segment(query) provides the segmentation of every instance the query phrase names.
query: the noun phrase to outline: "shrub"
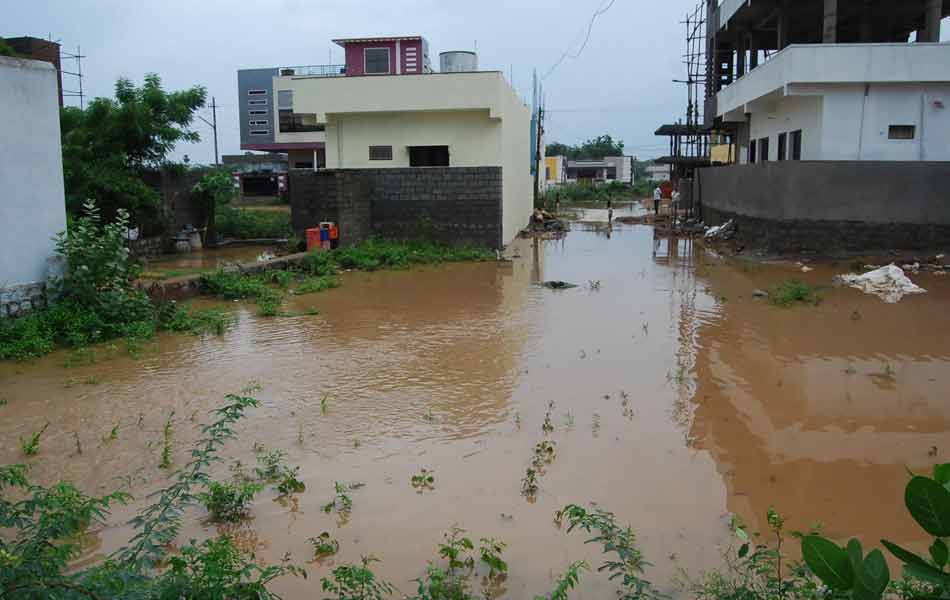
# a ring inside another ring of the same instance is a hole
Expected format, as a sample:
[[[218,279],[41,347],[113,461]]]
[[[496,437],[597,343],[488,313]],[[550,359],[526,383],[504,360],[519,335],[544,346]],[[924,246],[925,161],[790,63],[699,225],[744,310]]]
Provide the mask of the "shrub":
[[[244,209],[225,206],[219,206],[216,212],[215,222],[218,235],[225,238],[248,239],[273,238],[280,239],[291,238],[293,234],[289,212],[285,211],[255,210]]]
[[[207,491],[198,494],[198,499],[206,508],[214,520],[230,522],[239,520],[245,516],[249,510],[249,506],[256,494],[262,490],[262,486],[257,483],[233,480],[226,482],[213,481],[208,484]]]
[[[780,306],[787,307],[797,302],[813,305],[819,304],[822,298],[819,292],[813,287],[800,281],[792,279],[784,281],[768,290],[768,296],[770,303]]]

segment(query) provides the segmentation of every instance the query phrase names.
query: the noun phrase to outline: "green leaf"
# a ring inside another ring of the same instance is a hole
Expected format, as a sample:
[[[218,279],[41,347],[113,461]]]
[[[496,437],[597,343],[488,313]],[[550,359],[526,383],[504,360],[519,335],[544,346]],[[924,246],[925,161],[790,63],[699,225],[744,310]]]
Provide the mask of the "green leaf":
[[[747,543],[741,546],[738,552],[738,556],[740,559],[745,557],[748,553],[749,549],[749,544]]]
[[[933,479],[941,485],[945,485],[950,482],[950,463],[934,464],[933,471]]]
[[[911,515],[925,531],[934,536],[939,537],[950,536],[950,492],[937,482],[929,478],[917,476],[911,479],[905,490],[905,503]]]
[[[738,538],[744,542],[748,542],[749,541],[749,537],[747,533],[741,528],[736,527],[735,532]]]
[[[854,600],[879,600],[890,580],[890,573],[885,558],[879,550],[872,550],[855,573]]]
[[[932,558],[937,567],[941,568],[945,567],[948,561],[948,555],[950,555],[947,545],[942,539],[936,539],[929,549]]]
[[[826,539],[819,536],[810,535],[802,537],[802,552],[804,560],[813,573],[827,585],[835,590],[846,591],[852,588],[854,576],[848,552]]]
[[[859,540],[852,538],[848,543],[846,547],[853,572],[857,574],[862,565],[864,556],[862,546]]]
[[[922,580],[941,586],[946,587],[950,586],[950,575],[947,574],[929,565],[905,564],[903,571],[905,576]]]
[[[891,542],[882,539],[881,542],[893,555],[907,565],[914,565],[926,567],[930,567],[926,560],[918,555],[899,546]]]

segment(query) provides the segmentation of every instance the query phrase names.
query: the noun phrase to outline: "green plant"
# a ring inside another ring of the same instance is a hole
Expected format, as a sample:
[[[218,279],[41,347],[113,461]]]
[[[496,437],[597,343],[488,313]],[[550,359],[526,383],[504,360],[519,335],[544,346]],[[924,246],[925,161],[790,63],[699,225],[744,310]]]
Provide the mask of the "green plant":
[[[615,558],[606,560],[597,570],[608,572],[611,580],[619,580],[621,585],[618,596],[621,600],[646,599],[654,599],[663,597],[648,580],[642,578],[645,567],[650,566],[637,546],[635,536],[630,526],[623,528],[617,524],[613,513],[597,508],[588,510],[574,504],[566,506],[556,514],[555,519],[559,522],[566,518],[568,522],[568,534],[576,528],[582,529],[589,533],[596,534],[585,542],[602,544],[605,554],[614,554]]]
[[[347,493],[347,487],[340,482],[335,482],[334,487],[335,491],[335,495],[334,499],[323,507],[324,512],[329,513],[336,509],[337,512],[346,514],[350,512],[352,508],[352,500]]]
[[[434,483],[434,472],[423,468],[418,473],[411,475],[411,483],[412,487],[417,489],[420,493],[424,490],[429,489],[433,489]]]
[[[522,480],[522,494],[529,498],[531,498],[535,496],[539,488],[537,478],[537,471],[532,468],[527,468],[525,476]]]
[[[340,283],[339,279],[333,276],[325,275],[324,276],[308,277],[301,278],[294,289],[292,294],[301,295],[315,293],[339,287]]]
[[[555,456],[556,443],[552,441],[544,440],[535,445],[532,461],[532,465],[538,470],[546,464],[550,464],[553,460]]]
[[[362,556],[360,565],[343,565],[332,570],[331,577],[321,578],[322,591],[332,594],[323,600],[380,600],[396,591],[392,584],[377,578],[369,567],[372,562],[380,562],[375,557]]]
[[[262,446],[257,446],[255,449],[258,465],[255,469],[256,474],[259,479],[271,482],[275,481],[280,478],[285,467],[284,460],[287,455],[283,450],[268,450]]]
[[[24,440],[21,436],[20,440],[21,450],[25,456],[34,456],[39,452],[40,438],[50,425],[48,421],[39,431],[31,434],[30,437]]]
[[[321,414],[325,416],[328,412],[329,400],[329,393],[324,393],[320,400],[320,406]]]
[[[480,538],[479,554],[482,562],[489,566],[489,578],[493,578],[498,575],[502,575],[508,573],[508,565],[501,557],[506,544],[492,538]]]
[[[298,467],[290,468],[284,467],[281,473],[279,482],[277,488],[281,495],[289,495],[295,493],[301,493],[305,491],[306,487],[304,483],[297,478],[300,468]]]
[[[797,280],[792,279],[781,282],[768,290],[768,298],[770,303],[779,306],[787,307],[797,302],[812,305],[818,305],[822,299],[821,294],[813,287],[807,284]]]
[[[557,579],[555,588],[549,596],[536,596],[534,600],[568,600],[570,590],[574,589],[579,582],[580,575],[580,571],[589,569],[588,564],[584,561],[577,561],[568,566],[564,574]]]
[[[217,234],[224,238],[247,239],[287,239],[292,236],[291,217],[290,211],[254,210],[225,206],[218,206],[215,215],[215,223]]]
[[[173,418],[175,413],[173,410],[169,415],[163,427],[163,442],[160,466],[162,468],[169,468],[171,465],[171,457],[173,437]]]
[[[307,540],[312,544],[316,557],[320,558],[335,554],[339,551],[340,546],[339,541],[333,538],[329,532],[324,531],[316,537],[312,537]]]
[[[252,482],[236,480],[222,482],[210,481],[206,487],[207,491],[198,494],[198,500],[203,504],[210,514],[213,520],[221,522],[232,522],[237,521],[245,517],[249,510],[249,506],[255,495],[263,489],[262,485]]]

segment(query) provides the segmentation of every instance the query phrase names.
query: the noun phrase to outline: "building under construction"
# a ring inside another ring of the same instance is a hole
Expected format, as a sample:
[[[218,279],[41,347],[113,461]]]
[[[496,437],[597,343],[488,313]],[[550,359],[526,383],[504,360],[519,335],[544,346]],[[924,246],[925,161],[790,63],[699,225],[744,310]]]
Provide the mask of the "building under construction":
[[[668,130],[681,136],[680,149],[669,157],[682,176],[691,175],[691,195],[707,224],[736,218],[747,242],[780,250],[813,250],[915,247],[950,245],[950,203],[946,202],[941,184],[950,177],[950,44],[941,43],[941,20],[950,15],[949,0],[707,0],[702,16],[695,10],[688,19],[686,63],[689,110],[681,128]],[[698,31],[703,30],[704,48],[696,50]]]

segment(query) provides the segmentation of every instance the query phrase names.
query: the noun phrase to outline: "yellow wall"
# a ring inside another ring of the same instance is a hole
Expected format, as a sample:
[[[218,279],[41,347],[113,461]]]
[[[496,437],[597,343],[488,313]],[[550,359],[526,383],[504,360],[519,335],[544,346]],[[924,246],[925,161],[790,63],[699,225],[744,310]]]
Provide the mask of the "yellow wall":
[[[327,127],[327,167],[332,168],[393,168],[410,166],[408,146],[449,145],[450,166],[466,167],[479,166],[504,166],[501,151],[502,121],[490,119],[487,111],[469,111],[355,114],[351,115],[330,115]],[[393,161],[369,160],[369,146],[375,145],[393,146]]]
[[[561,157],[545,157],[545,165],[549,176],[545,179],[549,182],[561,182],[561,170],[562,162]]]
[[[734,147],[728,144],[710,145],[710,161],[714,163],[719,163],[730,164],[734,162]]]

